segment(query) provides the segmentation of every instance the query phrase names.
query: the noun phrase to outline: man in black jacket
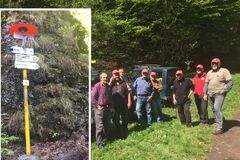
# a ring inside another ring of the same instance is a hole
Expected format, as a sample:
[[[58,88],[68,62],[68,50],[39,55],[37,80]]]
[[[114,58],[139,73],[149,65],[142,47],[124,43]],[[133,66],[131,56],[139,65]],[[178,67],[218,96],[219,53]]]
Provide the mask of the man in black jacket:
[[[128,123],[128,106],[127,108],[128,100],[128,89],[127,84],[124,80],[119,77],[119,71],[117,70],[113,70],[112,75],[112,77],[110,81],[110,86],[112,90],[112,95],[113,113],[113,120],[115,128],[116,134],[118,134],[117,137],[121,138],[125,138],[127,137],[128,129],[127,127]],[[121,124],[120,122],[121,119]]]
[[[185,78],[182,70],[177,70],[176,73],[176,78],[173,83],[173,90],[174,88],[173,97],[173,102],[176,106],[177,104],[179,118],[182,124],[186,124],[187,127],[192,127],[191,122],[190,103],[191,103],[190,98],[190,97],[193,92],[193,85],[191,80]]]

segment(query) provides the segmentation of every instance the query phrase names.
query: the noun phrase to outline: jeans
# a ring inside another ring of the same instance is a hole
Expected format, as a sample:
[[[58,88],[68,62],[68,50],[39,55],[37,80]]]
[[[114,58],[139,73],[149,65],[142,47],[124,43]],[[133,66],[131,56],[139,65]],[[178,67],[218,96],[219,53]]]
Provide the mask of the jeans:
[[[160,123],[161,115],[161,100],[158,98],[154,98],[153,100],[152,98],[151,104],[153,112],[154,119],[155,117],[158,123],[159,121]]]
[[[152,120],[151,110],[151,106],[150,102],[147,102],[148,96],[137,96],[136,109],[136,111],[138,119],[138,123],[143,124],[147,121],[148,124],[151,124]],[[146,118],[147,116],[147,120],[145,119],[144,121],[144,117]]]
[[[209,98],[210,104],[212,108],[212,110],[215,116],[216,122],[216,126],[218,129],[222,129],[223,127],[223,121],[222,106],[224,101],[225,95],[221,94],[213,94],[215,95],[210,95]]]
[[[208,105],[208,101],[205,101],[203,98],[203,96],[195,95],[194,94],[195,100],[195,101],[197,108],[201,123],[208,123],[208,111],[207,109]]]

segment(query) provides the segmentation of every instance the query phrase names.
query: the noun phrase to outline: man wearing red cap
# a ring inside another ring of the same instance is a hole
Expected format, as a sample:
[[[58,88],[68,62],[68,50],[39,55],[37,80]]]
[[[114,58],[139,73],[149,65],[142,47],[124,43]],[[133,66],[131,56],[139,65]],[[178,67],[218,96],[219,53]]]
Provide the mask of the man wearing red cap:
[[[122,79],[120,78],[118,70],[113,70],[112,72],[112,76],[110,86],[112,90],[112,96],[113,114],[113,121],[116,133],[118,138],[125,138],[127,137],[128,127],[127,129],[128,121],[128,106],[127,108],[128,100],[128,88],[126,82]],[[120,122],[120,118],[121,120],[121,125]]]
[[[123,68],[119,68],[118,71],[119,71],[119,75],[120,79],[126,82],[128,89],[129,92],[128,97],[128,106],[127,104],[128,108],[129,109],[130,109],[132,104],[132,92],[131,94],[132,89],[132,85],[130,81],[125,77],[125,73]]]
[[[193,81],[194,89],[193,94],[194,92],[195,101],[197,108],[200,119],[200,123],[203,124],[208,124],[208,116],[207,103],[208,102],[203,99],[204,93],[204,85],[206,77],[206,72],[205,74],[203,65],[200,64],[196,66],[196,74]]]
[[[182,124],[186,124],[187,127],[192,127],[191,122],[190,103],[191,103],[190,98],[191,95],[193,91],[193,85],[191,80],[185,78],[182,70],[177,70],[176,73],[176,78],[173,83],[173,102],[176,106],[177,104],[179,118]]]
[[[157,77],[156,72],[151,72],[150,74],[150,78],[153,86],[154,92],[153,97],[151,103],[154,118],[156,118],[156,120],[159,124],[161,117],[161,104],[160,93],[162,89],[162,84],[161,82],[157,80]]]
[[[213,134],[217,135],[218,134],[222,134],[223,132],[223,120],[222,107],[224,99],[227,93],[228,92],[229,92],[232,87],[233,83],[231,75],[229,71],[225,68],[221,68],[221,62],[219,58],[214,58],[213,60],[212,58],[211,65],[212,69],[207,73],[207,76],[205,81],[204,90],[204,99],[207,100],[207,96],[211,105],[212,109],[212,110],[215,116],[216,122],[216,130]]]
[[[133,86],[134,96],[134,100],[137,100],[136,105],[136,111],[138,119],[138,123],[142,125],[145,123],[144,116],[145,115],[146,115],[144,111],[146,111],[147,112],[147,122],[150,126],[152,122],[151,107],[151,102],[154,92],[151,81],[150,80],[147,76],[148,71],[147,69],[143,69],[141,73],[142,75],[142,76],[137,78],[134,83]]]

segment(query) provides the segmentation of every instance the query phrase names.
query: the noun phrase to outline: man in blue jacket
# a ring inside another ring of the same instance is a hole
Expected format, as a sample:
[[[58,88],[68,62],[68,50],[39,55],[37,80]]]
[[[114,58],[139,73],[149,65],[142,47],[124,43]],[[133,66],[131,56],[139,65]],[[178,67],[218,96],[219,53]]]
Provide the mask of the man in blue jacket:
[[[138,119],[139,124],[143,125],[145,123],[144,118],[145,113],[147,113],[147,122],[150,126],[152,121],[151,108],[151,104],[152,97],[154,92],[152,84],[150,79],[147,77],[148,71],[147,69],[143,69],[141,73],[141,77],[138,77],[135,81],[133,85],[134,93],[134,100],[137,100],[136,105],[136,111]]]

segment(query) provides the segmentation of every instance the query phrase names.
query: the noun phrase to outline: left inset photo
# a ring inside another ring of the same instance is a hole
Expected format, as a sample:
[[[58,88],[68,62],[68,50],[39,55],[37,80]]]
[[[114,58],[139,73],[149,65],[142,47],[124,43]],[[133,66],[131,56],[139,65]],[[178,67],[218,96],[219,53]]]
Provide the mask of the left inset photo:
[[[4,8],[1,12],[1,160],[11,160],[15,159],[24,160],[28,159],[41,160],[77,160],[89,158],[89,111],[88,107],[89,75],[89,58],[91,47],[91,9],[53,9],[49,10],[39,9],[28,10],[20,9],[13,10]]]

